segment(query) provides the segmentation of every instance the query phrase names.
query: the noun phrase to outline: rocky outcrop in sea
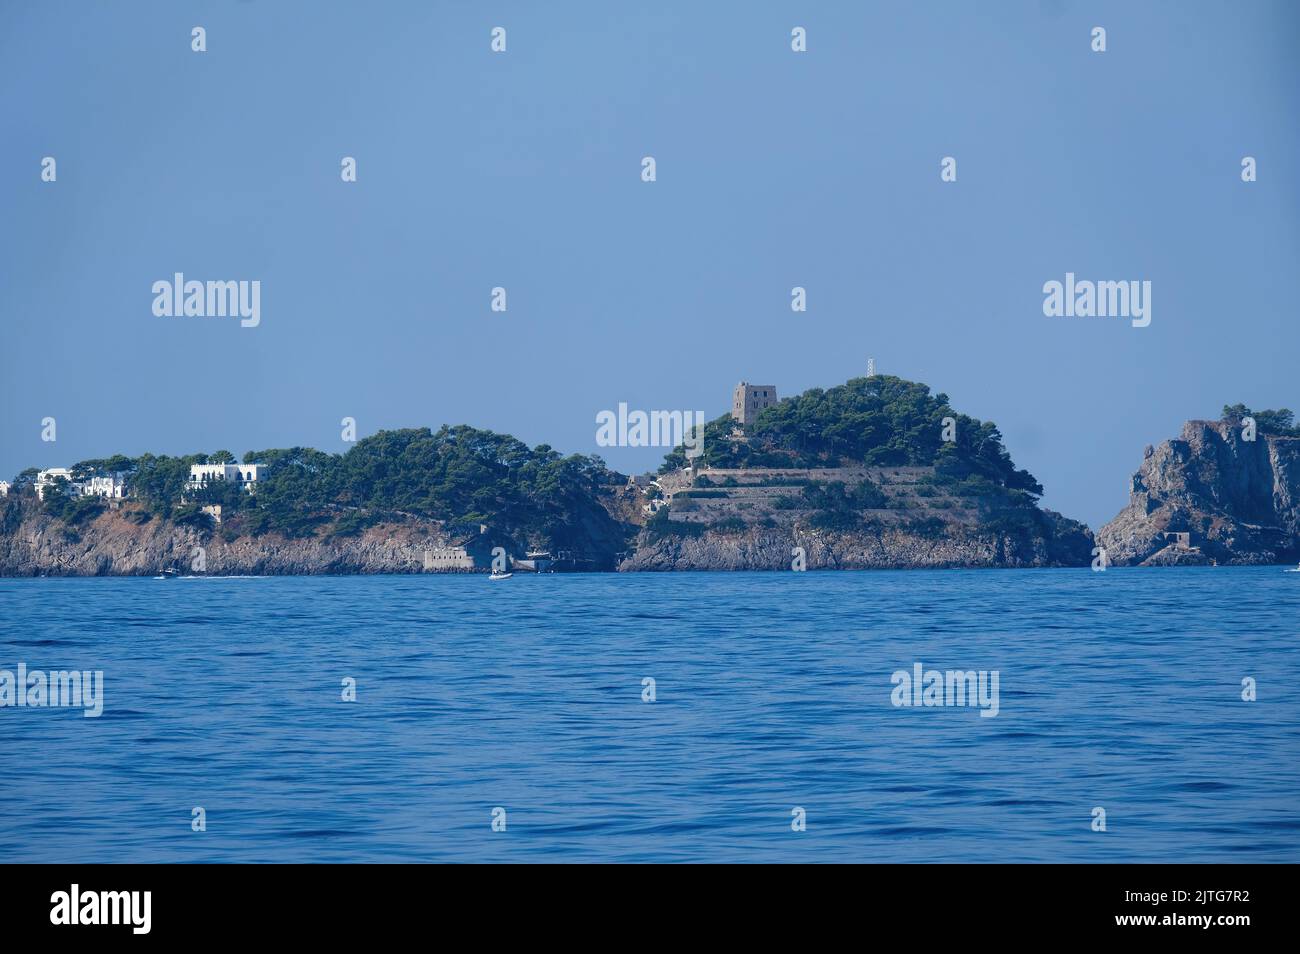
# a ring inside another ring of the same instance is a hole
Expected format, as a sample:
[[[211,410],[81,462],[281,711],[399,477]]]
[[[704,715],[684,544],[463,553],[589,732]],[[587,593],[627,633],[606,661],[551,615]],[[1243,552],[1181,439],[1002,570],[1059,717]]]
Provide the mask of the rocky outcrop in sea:
[[[1300,438],[1258,433],[1249,441],[1241,425],[1225,421],[1187,421],[1179,437],[1145,449],[1143,462],[1132,478],[1130,503],[1096,535],[1113,565],[1261,564],[1295,562],[1300,558]]]

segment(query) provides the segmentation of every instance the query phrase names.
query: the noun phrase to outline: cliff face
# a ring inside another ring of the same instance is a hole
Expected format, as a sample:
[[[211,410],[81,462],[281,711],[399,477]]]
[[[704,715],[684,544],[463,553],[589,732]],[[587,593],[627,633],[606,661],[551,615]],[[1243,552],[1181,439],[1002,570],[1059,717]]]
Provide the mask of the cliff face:
[[[127,510],[110,511],[72,528],[30,506],[8,512],[10,525],[0,529],[0,576],[71,575],[156,575],[171,567],[184,574],[195,571],[196,548],[202,548],[202,571],[212,575],[413,573],[426,571],[426,563],[432,563],[431,571],[451,571],[450,560],[440,564],[426,560],[426,554],[453,545],[437,522],[416,520],[372,526],[357,535],[288,539],[278,534],[225,538],[218,533],[203,532],[156,518],[141,524],[129,518]]]
[[[74,527],[48,516],[33,502],[5,509],[0,534],[0,576],[73,575],[158,575],[166,569],[222,575],[271,575],[466,572],[465,562],[441,558],[456,543],[439,523],[415,518],[378,524],[356,534],[288,538],[279,534],[237,535],[182,526],[127,508],[107,511]],[[803,547],[806,569],[1086,566],[1093,540],[1084,527],[1045,510],[1041,524],[1032,530],[998,532],[954,520],[925,534],[890,525],[841,531],[806,529],[793,520],[775,527],[750,526],[740,530],[708,529],[695,536],[660,535],[644,529],[617,568],[624,571],[697,570],[791,570],[794,547]],[[467,549],[475,570],[489,567],[491,547],[499,544],[519,556],[511,541],[487,535],[469,542]],[[613,555],[597,547],[599,557],[573,566],[579,569],[613,569]],[[613,495],[605,503],[629,514],[635,499]],[[621,538],[608,541],[610,546],[626,546]],[[194,564],[201,548],[202,569]]]
[[[1045,535],[997,532],[948,525],[941,535],[922,535],[895,528],[879,528],[848,531],[823,531],[792,526],[789,530],[750,528],[738,533],[710,530],[696,537],[672,536],[654,539],[643,533],[634,552],[619,567],[620,571],[715,570],[792,570],[795,548],[803,548],[806,569],[876,569],[1088,566],[1093,540],[1082,526],[1044,510],[1052,529]]]
[[[1132,478],[1130,503],[1098,533],[1098,543],[1106,549],[1109,561],[1116,565],[1154,565],[1216,563],[1251,564],[1293,562],[1300,558],[1300,438],[1258,434],[1255,441],[1243,441],[1240,427],[1224,422],[1188,421],[1179,438],[1147,448],[1140,468]],[[1172,534],[1188,534],[1182,540]]]

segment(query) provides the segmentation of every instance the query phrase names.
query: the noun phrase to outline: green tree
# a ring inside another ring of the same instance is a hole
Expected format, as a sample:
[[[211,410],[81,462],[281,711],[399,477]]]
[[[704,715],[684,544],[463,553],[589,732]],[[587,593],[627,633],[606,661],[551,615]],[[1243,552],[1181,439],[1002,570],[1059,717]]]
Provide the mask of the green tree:
[[[1238,427],[1247,416],[1253,418],[1258,432],[1287,436],[1300,436],[1300,428],[1296,428],[1294,414],[1289,408],[1270,409],[1254,411],[1243,404],[1224,405],[1220,419]]]

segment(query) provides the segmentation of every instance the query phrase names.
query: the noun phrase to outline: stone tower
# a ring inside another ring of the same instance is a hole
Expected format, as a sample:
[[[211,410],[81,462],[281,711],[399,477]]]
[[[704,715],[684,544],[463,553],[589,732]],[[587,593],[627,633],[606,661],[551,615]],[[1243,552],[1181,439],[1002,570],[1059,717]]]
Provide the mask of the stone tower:
[[[753,422],[761,411],[777,403],[777,395],[775,387],[770,385],[755,385],[742,381],[736,387],[733,393],[733,403],[731,415],[734,420],[743,425]]]

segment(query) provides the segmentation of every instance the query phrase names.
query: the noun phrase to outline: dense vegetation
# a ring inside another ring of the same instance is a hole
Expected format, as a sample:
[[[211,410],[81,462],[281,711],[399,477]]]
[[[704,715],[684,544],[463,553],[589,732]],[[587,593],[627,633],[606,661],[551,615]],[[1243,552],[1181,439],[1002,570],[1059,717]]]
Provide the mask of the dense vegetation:
[[[435,433],[428,428],[382,431],[358,442],[344,454],[331,454],[308,448],[271,449],[246,453],[242,462],[270,465],[251,494],[237,483],[216,480],[197,490],[185,490],[192,464],[234,461],[229,451],[174,457],[149,455],[82,461],[73,468],[74,478],[117,472],[126,474],[135,500],[151,514],[183,523],[208,524],[200,506],[219,503],[223,509],[223,528],[227,533],[278,531],[291,536],[307,536],[327,526],[331,534],[352,535],[384,517],[409,514],[448,522],[456,530],[478,529],[478,524],[542,547],[584,549],[593,535],[614,538],[622,533],[596,498],[597,491],[620,480],[598,457],[562,456],[545,444],[532,449],[515,438],[465,426],[443,427]],[[68,522],[80,522],[105,506],[98,498],[70,498],[59,485],[46,490],[45,511]],[[30,483],[32,471],[20,475]]]
[[[1237,427],[1245,417],[1253,417],[1258,432],[1293,437],[1300,437],[1300,427],[1295,426],[1294,414],[1290,409],[1282,408],[1275,410],[1253,411],[1243,404],[1239,403],[1234,405],[1224,405],[1221,418]]]
[[[93,519],[103,512],[105,505],[102,499],[97,497],[79,497],[69,496],[66,491],[66,481],[61,480],[46,490],[44,504],[44,510],[68,525],[74,527]]]
[[[947,510],[977,511],[981,528],[1031,537],[1051,536],[1052,523],[1036,506],[1042,488],[1029,472],[1015,468],[996,426],[955,411],[944,394],[931,394],[927,386],[884,375],[855,379],[829,390],[813,389],[763,411],[755,421],[741,428],[728,415],[707,423],[700,466],[720,468],[785,468],[808,469],[854,466],[889,467],[910,466],[935,468],[916,482],[914,495],[928,502],[919,508],[890,499],[873,481],[850,484],[789,477],[765,480],[766,485],[789,485],[792,492],[772,500],[774,510],[807,512],[806,525],[816,530],[869,531],[893,524],[922,537],[937,538],[947,532],[948,521],[935,514]],[[697,533],[699,524],[672,523],[662,510],[651,528],[656,536]],[[681,446],[667,456],[661,472],[669,472],[688,463]],[[917,509],[917,515],[899,522],[871,512],[886,509]],[[693,500],[726,493],[709,489],[677,494],[687,510]],[[733,477],[700,479],[699,487],[722,488],[738,484]]]
[[[701,466],[724,468],[763,467],[800,468],[830,467],[860,464],[871,466],[935,466],[941,478],[956,482],[979,476],[1000,487],[1040,495],[1042,488],[1029,472],[1015,468],[996,426],[954,411],[945,394],[931,394],[927,386],[889,375],[853,379],[829,390],[813,389],[770,407],[744,429],[744,438],[732,437],[737,426],[728,414],[706,424]],[[685,448],[677,447],[665,460],[663,472],[686,465]],[[955,420],[955,441],[944,441],[944,417]]]
[[[813,483],[803,489],[804,505],[814,511],[809,520],[810,527],[826,530],[855,530],[864,524],[862,511],[883,508],[889,503],[884,493],[873,483],[868,480],[853,486],[846,486],[843,482],[836,481],[824,484]]]
[[[240,484],[217,480],[198,490],[186,488],[192,464],[234,462],[230,451],[174,457],[151,455],[83,461],[74,467],[74,479],[113,472],[126,474],[134,498],[126,515],[139,521],[159,517],[201,528],[213,527],[203,505],[222,506],[222,534],[278,532],[290,536],[355,535],[378,522],[412,515],[446,522],[454,535],[477,533],[480,523],[527,546],[584,551],[597,538],[618,551],[626,530],[600,504],[599,493],[622,481],[598,457],[562,456],[546,445],[532,448],[508,436],[462,426],[380,431],[338,455],[301,447],[248,452],[242,462],[268,465],[251,494]],[[977,507],[985,525],[1037,534],[1043,521],[1034,501],[1043,489],[1027,471],[1016,469],[995,425],[954,411],[944,393],[931,394],[928,386],[888,376],[873,376],[828,389],[814,389],[775,404],[742,430],[726,415],[706,424],[702,465],[723,468],[768,467],[812,469],[853,465],[935,467],[917,484],[916,495],[933,501],[929,509]],[[829,530],[867,529],[879,523],[868,511],[900,506],[871,481],[854,484],[791,478],[772,478],[791,491],[773,502],[776,509],[807,511],[809,526]],[[106,504],[97,498],[71,498],[57,485],[47,492],[44,509],[71,527],[97,516]],[[726,478],[679,493],[673,509],[694,509],[697,502],[725,496],[736,480]],[[671,521],[663,509],[646,526],[650,536],[699,534],[703,524]],[[1261,431],[1295,430],[1290,410],[1256,412]],[[909,529],[928,535],[942,534],[944,522],[930,513]],[[747,524],[738,514],[707,528],[720,532],[740,532]],[[684,447],[667,455],[663,471],[685,465]],[[1243,405],[1223,409],[1226,417],[1250,414]],[[20,475],[30,485],[34,470]]]

